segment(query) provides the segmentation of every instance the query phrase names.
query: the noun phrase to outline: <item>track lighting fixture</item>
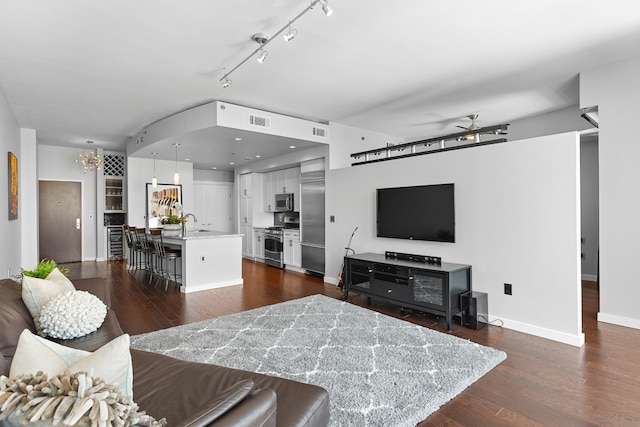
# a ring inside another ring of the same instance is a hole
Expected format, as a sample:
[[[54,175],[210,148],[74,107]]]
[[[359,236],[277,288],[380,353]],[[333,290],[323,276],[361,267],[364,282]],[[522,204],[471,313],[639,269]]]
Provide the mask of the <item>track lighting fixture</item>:
[[[175,147],[175,166],[174,179],[174,183],[175,185],[179,185],[179,175],[177,167],[178,167],[177,163],[178,151],[179,143],[175,143],[173,144]]]
[[[292,29],[291,26],[291,22],[290,22],[288,27],[288,31],[283,37],[286,42],[288,42],[294,39],[297,34],[297,29]]]
[[[255,55],[258,54],[257,60],[261,63],[264,62],[268,54],[264,47],[279,35],[283,33],[288,29],[287,33],[282,35],[286,42],[291,41],[297,34],[297,30],[291,28],[291,25],[319,3],[322,5],[322,9],[326,16],[330,16],[334,11],[329,7],[328,0],[312,0],[310,4],[301,12],[291,20],[270,38],[265,33],[257,33],[252,36],[252,39],[261,45],[257,48],[244,59],[228,72],[223,75],[219,80],[223,88],[228,88],[232,83],[229,76]]]
[[[154,160],[154,171],[152,181],[152,186],[153,188],[157,188],[158,182],[157,183],[156,172],[156,157],[157,153],[155,152],[152,153]]]

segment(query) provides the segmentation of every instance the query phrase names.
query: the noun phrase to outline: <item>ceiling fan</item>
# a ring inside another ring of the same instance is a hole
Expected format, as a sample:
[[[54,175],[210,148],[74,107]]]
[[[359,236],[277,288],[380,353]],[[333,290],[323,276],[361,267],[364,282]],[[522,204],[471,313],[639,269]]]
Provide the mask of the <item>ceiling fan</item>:
[[[457,125],[456,127],[469,131],[471,131],[481,128],[474,121],[478,118],[478,114],[471,114],[466,116],[467,119],[468,117],[471,121],[471,123],[468,127]]]

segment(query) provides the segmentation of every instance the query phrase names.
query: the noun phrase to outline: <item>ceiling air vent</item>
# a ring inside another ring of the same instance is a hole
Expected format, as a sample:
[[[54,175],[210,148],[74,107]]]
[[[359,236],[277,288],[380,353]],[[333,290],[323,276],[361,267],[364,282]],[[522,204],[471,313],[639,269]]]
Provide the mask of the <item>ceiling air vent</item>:
[[[327,130],[323,128],[312,127],[312,132],[313,136],[324,138],[328,137],[327,136]]]
[[[250,116],[249,114],[249,124],[255,126],[266,128],[270,128],[270,119],[266,117],[263,117],[251,114]]]

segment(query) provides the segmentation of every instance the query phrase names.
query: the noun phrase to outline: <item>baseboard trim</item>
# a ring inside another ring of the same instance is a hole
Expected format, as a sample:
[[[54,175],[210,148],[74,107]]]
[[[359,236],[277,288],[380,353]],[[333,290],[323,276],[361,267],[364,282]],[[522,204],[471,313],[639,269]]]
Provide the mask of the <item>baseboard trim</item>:
[[[489,315],[489,319],[491,323],[497,323],[502,322],[504,328],[513,330],[524,333],[559,342],[577,347],[582,347],[585,343],[585,335],[581,332],[576,335],[569,334],[564,332],[549,329],[508,319],[501,318]]]
[[[599,312],[597,316],[598,321],[600,322],[612,324],[636,329],[640,329],[640,320],[617,315]]]

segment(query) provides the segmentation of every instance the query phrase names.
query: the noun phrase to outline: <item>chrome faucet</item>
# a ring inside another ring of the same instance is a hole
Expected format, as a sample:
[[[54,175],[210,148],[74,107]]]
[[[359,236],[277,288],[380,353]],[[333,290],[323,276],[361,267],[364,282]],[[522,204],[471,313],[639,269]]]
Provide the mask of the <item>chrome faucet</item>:
[[[186,233],[186,221],[189,216],[193,218],[195,224],[197,222],[197,218],[192,213],[188,213],[183,215],[184,220],[182,223],[182,235],[184,236]]]
[[[198,222],[196,217],[191,213],[188,213],[184,215],[185,222],[188,216],[189,218],[189,216],[193,218],[194,222],[194,223]]]

